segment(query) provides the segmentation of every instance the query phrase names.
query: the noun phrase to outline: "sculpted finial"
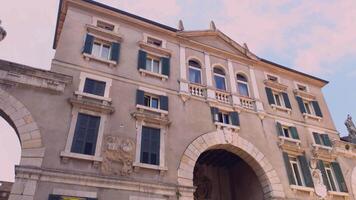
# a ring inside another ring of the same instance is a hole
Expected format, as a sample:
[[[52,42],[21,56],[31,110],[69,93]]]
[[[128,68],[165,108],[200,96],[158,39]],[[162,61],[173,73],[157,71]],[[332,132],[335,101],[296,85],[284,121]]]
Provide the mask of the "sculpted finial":
[[[348,114],[347,118],[345,122],[345,126],[346,126],[349,133],[349,137],[353,140],[355,140],[356,138],[356,127],[352,120],[352,117]]]
[[[216,26],[213,20],[212,22],[211,20],[210,25],[210,30],[216,31]]]
[[[184,29],[183,21],[181,20],[179,20],[178,26],[178,30],[183,31]]]

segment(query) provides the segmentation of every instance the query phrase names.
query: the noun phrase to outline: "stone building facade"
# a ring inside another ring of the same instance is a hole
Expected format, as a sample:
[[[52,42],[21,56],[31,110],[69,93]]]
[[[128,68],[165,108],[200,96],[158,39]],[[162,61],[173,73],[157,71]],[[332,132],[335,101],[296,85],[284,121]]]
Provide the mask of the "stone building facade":
[[[117,199],[130,200],[178,200],[209,199],[216,200],[253,199],[356,199],[356,146],[340,140],[321,90],[328,82],[263,59],[250,52],[246,45],[241,46],[216,28],[213,22],[207,30],[186,31],[181,22],[177,29],[89,0],[61,0],[59,10],[54,45],[56,52],[50,71],[40,70],[4,61],[0,61],[0,113],[15,129],[21,141],[22,153],[20,165],[16,167],[16,180],[10,196],[11,200]]]

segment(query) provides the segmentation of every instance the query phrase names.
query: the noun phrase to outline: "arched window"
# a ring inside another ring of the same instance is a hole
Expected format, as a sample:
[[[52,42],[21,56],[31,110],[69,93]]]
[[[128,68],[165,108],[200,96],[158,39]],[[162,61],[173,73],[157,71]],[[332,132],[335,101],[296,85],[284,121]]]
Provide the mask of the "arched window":
[[[223,69],[216,67],[212,70],[214,71],[214,75],[215,85],[216,89],[222,90],[226,90],[226,86],[225,73]]]
[[[189,81],[192,83],[201,84],[201,67],[199,63],[193,60],[189,60],[188,64],[189,66]]]
[[[236,77],[237,79],[237,85],[238,91],[241,96],[249,96],[248,83],[247,78],[243,75],[239,74],[238,73]]]

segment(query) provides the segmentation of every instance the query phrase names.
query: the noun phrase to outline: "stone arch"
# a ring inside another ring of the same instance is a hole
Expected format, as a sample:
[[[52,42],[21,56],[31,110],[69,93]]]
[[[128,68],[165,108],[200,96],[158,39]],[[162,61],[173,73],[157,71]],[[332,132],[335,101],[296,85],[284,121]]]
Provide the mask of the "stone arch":
[[[34,166],[38,167],[41,166],[44,155],[44,149],[41,134],[39,129],[31,114],[25,106],[18,100],[10,94],[4,90],[0,88],[0,116],[2,117],[13,127],[19,138],[21,146],[21,154],[20,165],[27,166]]]
[[[277,173],[268,160],[253,144],[239,136],[236,133],[219,130],[204,134],[195,139],[186,149],[182,156],[178,170],[178,176],[177,180],[179,185],[182,186],[193,187],[193,173],[195,164],[201,153],[209,149],[222,148],[231,152],[237,155],[245,161],[255,172],[260,182],[263,189],[265,199],[284,199],[285,195],[282,184]],[[192,195],[187,195],[187,200],[193,198]]]

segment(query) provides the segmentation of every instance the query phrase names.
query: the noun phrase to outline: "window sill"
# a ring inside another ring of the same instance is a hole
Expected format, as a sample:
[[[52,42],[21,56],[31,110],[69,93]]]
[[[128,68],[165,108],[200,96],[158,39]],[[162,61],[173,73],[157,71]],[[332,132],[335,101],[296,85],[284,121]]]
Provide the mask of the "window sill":
[[[158,47],[147,43],[143,41],[139,41],[138,43],[141,48],[150,52],[153,52],[160,55],[160,56],[162,55],[171,57],[170,56],[172,55],[172,51],[166,48]]]
[[[105,97],[101,96],[88,93],[86,93],[79,91],[75,91],[75,93],[74,94],[78,96],[82,96],[87,97],[93,99],[104,101],[110,102],[112,101],[111,98],[107,97]]]
[[[274,105],[276,104],[271,104],[272,109],[274,110],[278,110],[286,112],[289,114],[291,114],[291,112],[292,110],[288,108],[282,106]]]
[[[168,111],[163,110],[149,107],[141,105],[136,105],[136,108],[145,110],[158,113],[165,115],[168,115]]]
[[[322,149],[329,150],[327,151],[331,152],[333,148],[328,146],[325,146],[317,144],[313,144],[313,147],[317,150]]]
[[[91,55],[92,54],[83,53],[84,58],[89,61],[89,60],[93,59],[91,60],[95,60],[101,62],[102,62],[109,65],[111,67],[113,67],[117,65],[117,62],[101,58]]]
[[[308,118],[319,121],[320,122],[322,118],[323,117],[321,117],[314,115],[306,113],[303,113],[304,120],[305,119],[310,119]]]
[[[332,196],[335,196],[346,197],[344,198],[349,197],[349,194],[345,192],[330,191],[328,191],[328,194]]]
[[[81,160],[92,161],[94,166],[94,167],[98,167],[99,163],[100,163],[104,160],[103,159],[102,157],[95,156],[76,153],[63,151],[60,154],[60,156],[64,162],[65,163],[67,163],[69,159],[76,159]]]
[[[292,142],[300,145],[301,141],[300,140],[287,137],[283,136],[279,136],[280,141],[281,140],[284,140]]]
[[[218,129],[221,128],[226,128],[236,131],[237,131],[241,128],[239,126],[231,125],[232,124],[227,124],[219,122],[214,122],[214,123]]]
[[[146,76],[147,75],[159,78],[163,81],[168,80],[168,76],[156,73],[143,69],[139,69],[139,73],[140,72],[142,76]]]
[[[301,147],[301,141],[297,139],[290,138],[282,136],[278,136],[279,140],[278,145],[283,151],[288,152],[288,154],[298,156],[298,155],[302,155],[304,152],[304,151]]]
[[[290,185],[290,189],[291,187],[292,191],[296,192],[297,191],[307,192],[311,195],[315,194],[314,193],[314,188],[302,186],[294,185]]]
[[[167,167],[163,166],[149,164],[137,162],[134,162],[133,165],[134,168],[139,168],[137,169],[141,168],[154,170],[158,170],[162,172],[165,171],[169,170],[168,169]]]

